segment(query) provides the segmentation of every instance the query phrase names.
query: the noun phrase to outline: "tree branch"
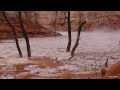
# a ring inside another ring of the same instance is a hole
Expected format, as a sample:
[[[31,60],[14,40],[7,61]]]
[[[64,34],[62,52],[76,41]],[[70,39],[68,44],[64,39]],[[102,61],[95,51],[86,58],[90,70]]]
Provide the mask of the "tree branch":
[[[76,37],[76,42],[72,49],[71,54],[72,58],[74,55],[74,53],[79,43],[79,40],[82,27],[86,22],[85,20],[79,27],[78,30],[77,39]]]
[[[9,20],[8,20],[6,15],[4,11],[2,11],[2,13],[9,26],[10,26],[13,32],[14,36],[14,37],[16,44],[19,54],[20,57],[22,57],[22,54],[19,44],[16,32],[14,28],[11,24]]]

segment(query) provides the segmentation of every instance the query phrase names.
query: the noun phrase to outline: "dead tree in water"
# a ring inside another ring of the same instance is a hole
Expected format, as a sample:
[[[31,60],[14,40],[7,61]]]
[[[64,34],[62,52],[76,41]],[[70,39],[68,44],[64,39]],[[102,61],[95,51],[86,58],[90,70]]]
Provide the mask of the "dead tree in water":
[[[11,24],[6,15],[4,11],[2,11],[2,13],[9,26],[10,26],[14,35],[14,37],[16,44],[19,54],[20,57],[22,57],[22,54],[19,44],[16,32],[14,28]]]
[[[105,68],[108,68],[108,57],[105,63]]]
[[[65,51],[70,52],[71,42],[71,28],[70,15],[70,11],[68,11],[68,18],[67,16],[68,24],[68,41],[67,50]]]
[[[79,40],[82,27],[86,22],[85,20],[79,27],[78,30],[78,32],[75,44],[72,49],[71,54],[72,58],[74,55],[74,53],[79,43]]]
[[[28,57],[31,57],[31,52],[30,45],[27,33],[24,27],[22,19],[21,11],[20,10],[18,16],[19,14],[19,21],[22,32],[25,38],[27,49]]]

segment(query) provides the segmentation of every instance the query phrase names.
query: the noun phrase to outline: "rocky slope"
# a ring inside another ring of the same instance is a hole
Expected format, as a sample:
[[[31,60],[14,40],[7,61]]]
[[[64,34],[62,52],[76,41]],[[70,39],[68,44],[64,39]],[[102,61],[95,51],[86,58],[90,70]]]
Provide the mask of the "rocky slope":
[[[118,62],[111,66],[110,68],[106,73],[104,77],[106,79],[119,79],[120,75],[120,61],[118,61]]]

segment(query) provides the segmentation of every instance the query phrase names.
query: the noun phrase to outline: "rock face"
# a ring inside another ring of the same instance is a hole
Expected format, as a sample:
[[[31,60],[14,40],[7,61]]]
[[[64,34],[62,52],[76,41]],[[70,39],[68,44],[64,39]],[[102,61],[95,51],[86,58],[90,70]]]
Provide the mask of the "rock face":
[[[108,79],[106,78],[111,79],[118,79],[120,76],[120,61],[117,62],[117,63],[111,66],[111,67],[107,72],[103,78]]]
[[[71,24],[74,25],[80,25],[78,24],[82,21],[85,21],[86,19],[87,22],[85,26],[84,25],[84,30],[88,30],[86,29],[90,30],[95,28],[104,27],[104,26],[112,29],[119,29],[120,27],[120,11],[71,11]],[[38,19],[39,23],[46,25],[46,24],[49,25],[53,24],[55,20],[56,17],[56,24],[60,25],[64,24],[63,25],[67,24],[67,11],[57,11],[57,17],[56,15],[56,11],[39,11],[35,13],[38,13]]]
[[[92,30],[96,28],[99,28],[106,27],[113,30],[113,29],[116,30],[120,28],[120,11],[71,11],[71,24],[77,26],[78,28],[79,23],[86,20],[87,22],[85,26],[84,24],[83,30]],[[31,18],[27,19],[30,20],[34,22],[35,22],[35,14],[33,13],[36,13],[37,21],[40,22],[38,23],[47,27],[48,26],[49,28],[49,26],[53,27],[55,22],[55,18],[56,20],[56,25],[63,26],[67,25],[67,11],[26,11],[28,15]],[[7,13],[12,14],[9,16],[14,17],[15,17],[17,13],[14,11],[7,11]],[[23,13],[23,17],[25,18],[26,16],[24,12]]]

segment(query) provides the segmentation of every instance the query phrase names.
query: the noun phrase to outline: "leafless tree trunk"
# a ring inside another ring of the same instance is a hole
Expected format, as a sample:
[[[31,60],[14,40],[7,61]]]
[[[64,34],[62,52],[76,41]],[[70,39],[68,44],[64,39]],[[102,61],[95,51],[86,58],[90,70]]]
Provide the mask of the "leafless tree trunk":
[[[28,17],[28,15],[26,11],[24,11],[24,13],[26,17],[27,19]]]
[[[16,17],[18,19],[17,11],[15,11]]]
[[[71,42],[71,29],[70,16],[70,11],[68,11],[68,18],[67,16],[68,24],[68,41],[67,50],[65,51],[70,52]]]
[[[38,23],[39,27],[40,25],[37,19],[37,14],[38,13],[34,12],[35,16],[35,21],[37,25]]]
[[[66,15],[66,11],[64,11],[64,15],[65,17],[63,23],[61,23],[61,27],[62,26],[66,23],[67,16]],[[62,17],[62,19],[63,19],[63,18]],[[61,19],[60,20],[61,22]]]
[[[55,38],[56,36],[56,23],[57,15],[57,11],[55,11],[55,19],[54,24],[55,34]]]
[[[105,68],[108,68],[108,57],[105,63]]]
[[[6,15],[4,11],[2,11],[2,13],[9,26],[10,26],[13,32],[14,36],[14,37],[16,44],[19,54],[20,57],[22,57],[22,54],[19,44],[16,32],[14,28],[11,24],[9,20],[8,20]]]
[[[38,23],[37,18],[36,12],[34,12],[35,16],[35,20],[37,24]]]
[[[64,22],[65,25],[67,17],[66,14],[68,12],[64,11],[64,17],[65,15]]]
[[[21,11],[19,11],[19,21],[22,32],[25,38],[27,49],[28,57],[31,57],[31,52],[29,40],[28,36],[23,24],[22,18]]]
[[[36,28],[35,26],[36,30],[38,29],[37,27],[38,25],[40,29],[41,27],[39,26],[41,26],[38,21],[37,17],[37,13],[34,11],[35,23]],[[37,25],[37,26],[36,27],[36,25]]]
[[[72,49],[71,54],[71,56],[74,56],[75,49],[76,49],[79,43],[80,34],[82,27],[86,22],[85,20],[79,27],[78,30],[78,32],[75,45],[74,46]]]

